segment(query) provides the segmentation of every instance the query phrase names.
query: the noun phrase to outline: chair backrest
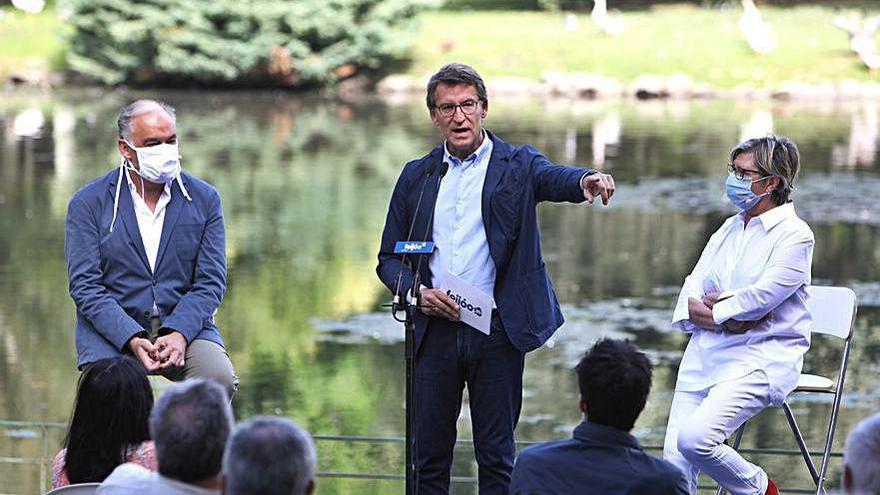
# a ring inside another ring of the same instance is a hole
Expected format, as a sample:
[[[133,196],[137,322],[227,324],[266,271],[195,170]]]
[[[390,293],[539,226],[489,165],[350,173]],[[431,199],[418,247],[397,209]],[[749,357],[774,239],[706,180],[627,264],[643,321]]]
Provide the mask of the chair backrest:
[[[97,489],[100,485],[100,483],[82,483],[78,484],[74,484],[58,488],[46,493],[46,495],[92,495],[96,493]]]
[[[845,287],[811,286],[807,289],[810,296],[808,304],[808,308],[812,317],[813,327],[812,332],[830,335],[845,339],[850,338],[854,329],[854,324],[857,308],[857,299],[855,293],[850,289]]]

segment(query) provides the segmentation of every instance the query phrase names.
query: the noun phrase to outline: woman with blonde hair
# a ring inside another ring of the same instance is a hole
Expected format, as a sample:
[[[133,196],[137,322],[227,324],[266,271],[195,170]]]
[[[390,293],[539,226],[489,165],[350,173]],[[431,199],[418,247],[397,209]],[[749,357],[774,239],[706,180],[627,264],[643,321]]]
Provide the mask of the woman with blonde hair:
[[[787,138],[770,135],[741,143],[730,152],[726,189],[729,200],[740,209],[711,236],[691,274],[685,280],[673,316],[673,326],[691,335],[680,365],[664,445],[664,457],[682,470],[694,495],[699,471],[708,475],[733,495],[777,495],[779,490],[762,468],[751,463],[723,442],[736,429],[769,405],[780,405],[796,385],[810,341],[811,319],[807,306],[814,238],[812,231],[796,214],[790,197],[799,168],[799,155],[796,145]]]

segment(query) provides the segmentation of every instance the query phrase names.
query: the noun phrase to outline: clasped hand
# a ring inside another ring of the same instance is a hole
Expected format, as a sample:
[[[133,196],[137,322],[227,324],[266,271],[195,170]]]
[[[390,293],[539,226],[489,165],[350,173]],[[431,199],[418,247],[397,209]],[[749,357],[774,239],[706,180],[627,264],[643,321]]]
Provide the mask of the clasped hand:
[[[185,362],[186,340],[181,333],[172,330],[172,332],[156,339],[155,343],[151,343],[147,338],[133,337],[129,342],[129,347],[133,354],[143,365],[148,372],[159,371],[176,367],[182,367]]]
[[[733,334],[743,334],[755,328],[769,319],[770,314],[769,313],[758,320],[742,321],[730,319],[725,322],[724,329],[727,332]],[[702,303],[711,310],[718,301],[721,293],[719,292],[711,292],[703,295],[701,299]]]

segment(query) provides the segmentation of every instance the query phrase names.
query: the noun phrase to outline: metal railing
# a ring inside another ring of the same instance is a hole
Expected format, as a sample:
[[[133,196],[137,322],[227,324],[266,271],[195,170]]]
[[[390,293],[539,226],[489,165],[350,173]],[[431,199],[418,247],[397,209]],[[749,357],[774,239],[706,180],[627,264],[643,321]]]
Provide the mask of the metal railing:
[[[64,423],[52,422],[36,422],[0,420],[0,429],[26,431],[29,437],[38,436],[40,453],[38,457],[18,457],[0,456],[0,464],[27,465],[38,466],[40,490],[48,490],[50,486],[50,471],[56,450],[48,445],[49,430],[63,430],[68,426]],[[328,435],[313,435],[315,442],[365,443],[372,444],[397,444],[403,446],[406,439],[399,437]],[[398,481],[402,482],[405,478],[403,474],[379,473],[364,473],[319,471],[318,476],[323,478]],[[738,450],[743,453],[777,456],[788,456],[801,457],[800,451],[793,449],[777,449],[743,448]],[[452,483],[477,484],[477,478],[465,476],[452,476]],[[785,493],[814,493],[816,489],[802,488],[786,488]],[[518,449],[543,442],[541,441],[517,441]],[[456,445],[472,445],[472,439],[457,439]],[[662,452],[662,446],[647,445],[645,450]],[[713,490],[714,485],[699,486],[699,490]],[[842,453],[833,451],[831,457],[842,458]],[[815,456],[821,456],[822,452],[810,452]],[[6,436],[17,436],[7,432]],[[32,435],[35,430],[39,435]]]

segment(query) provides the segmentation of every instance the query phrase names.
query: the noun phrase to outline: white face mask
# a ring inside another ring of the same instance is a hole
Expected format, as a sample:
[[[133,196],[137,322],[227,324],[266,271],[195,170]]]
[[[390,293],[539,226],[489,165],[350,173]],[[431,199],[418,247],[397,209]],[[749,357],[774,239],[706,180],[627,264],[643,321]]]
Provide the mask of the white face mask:
[[[138,158],[139,170],[135,171],[145,180],[159,184],[164,184],[170,182],[178,177],[181,168],[180,166],[178,145],[167,143],[151,146],[138,148],[125,141],[128,146],[136,152]]]

